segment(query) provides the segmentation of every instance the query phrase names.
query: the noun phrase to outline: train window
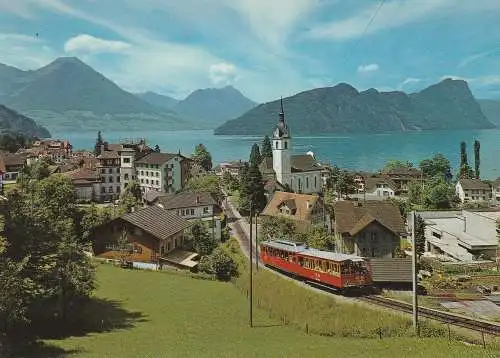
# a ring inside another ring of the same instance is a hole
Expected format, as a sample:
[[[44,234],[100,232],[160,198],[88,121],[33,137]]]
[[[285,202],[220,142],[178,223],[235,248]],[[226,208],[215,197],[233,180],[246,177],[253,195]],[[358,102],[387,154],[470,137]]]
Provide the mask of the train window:
[[[304,266],[304,259],[301,257],[299,257],[298,260],[298,262],[300,266]]]

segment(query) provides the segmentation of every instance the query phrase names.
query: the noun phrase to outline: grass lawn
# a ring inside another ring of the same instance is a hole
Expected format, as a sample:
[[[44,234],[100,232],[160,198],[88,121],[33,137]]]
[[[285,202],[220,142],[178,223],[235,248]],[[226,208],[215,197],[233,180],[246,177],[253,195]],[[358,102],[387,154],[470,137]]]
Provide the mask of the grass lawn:
[[[102,264],[98,268],[99,287],[96,294],[100,309],[88,314],[88,319],[102,324],[102,332],[45,341],[45,348],[32,355],[38,357],[58,356],[79,357],[243,357],[318,357],[324,356],[377,357],[403,356],[408,357],[495,357],[497,352],[475,347],[469,347],[457,342],[451,343],[442,339],[424,339],[418,340],[410,338],[370,339],[335,338],[310,335],[288,326],[281,326],[277,320],[271,320],[263,310],[255,310],[255,328],[248,328],[248,307],[246,299],[233,284],[191,278],[182,274],[128,270]]]

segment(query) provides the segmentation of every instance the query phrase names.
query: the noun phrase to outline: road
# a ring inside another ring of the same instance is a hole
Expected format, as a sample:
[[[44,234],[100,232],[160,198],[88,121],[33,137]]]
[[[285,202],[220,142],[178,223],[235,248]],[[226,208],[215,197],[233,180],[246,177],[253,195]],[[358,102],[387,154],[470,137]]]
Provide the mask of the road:
[[[223,204],[224,210],[228,213],[228,217],[229,227],[231,228],[232,234],[238,241],[243,252],[246,257],[250,256],[249,255],[249,248],[250,226],[244,217],[242,217],[238,210],[235,207],[232,201],[233,197],[228,196]],[[252,246],[255,251],[255,243]]]

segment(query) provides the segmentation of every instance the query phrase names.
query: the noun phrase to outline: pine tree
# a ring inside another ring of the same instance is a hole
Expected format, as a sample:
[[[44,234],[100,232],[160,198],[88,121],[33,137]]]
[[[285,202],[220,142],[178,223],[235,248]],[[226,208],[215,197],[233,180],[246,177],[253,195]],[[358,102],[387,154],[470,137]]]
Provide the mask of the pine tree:
[[[473,171],[472,170],[468,163],[466,148],[466,143],[462,140],[460,147],[460,166],[458,175],[459,179],[471,179],[474,175]]]
[[[262,160],[260,151],[259,147],[257,143],[256,143],[252,146],[251,151],[250,158],[249,160],[250,166],[254,166],[252,165],[258,166],[261,162]]]
[[[261,154],[262,158],[272,158],[272,147],[271,142],[269,136],[266,135],[263,140]]]
[[[98,131],[98,133],[95,146],[94,151],[95,156],[97,156],[101,154],[101,145],[104,143],[102,138],[101,131]]]
[[[475,168],[475,177],[476,179],[480,179],[480,144],[479,140],[476,139],[474,142],[474,146]]]

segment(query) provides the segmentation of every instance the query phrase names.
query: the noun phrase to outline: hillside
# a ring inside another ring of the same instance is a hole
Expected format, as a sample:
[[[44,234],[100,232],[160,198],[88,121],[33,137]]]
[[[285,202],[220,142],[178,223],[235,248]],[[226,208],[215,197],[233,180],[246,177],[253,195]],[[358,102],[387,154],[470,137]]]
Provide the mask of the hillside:
[[[35,136],[43,138],[46,138],[51,136],[48,130],[43,127],[39,125],[32,119],[22,115],[11,109],[3,105],[0,105],[0,132],[22,133],[27,136]]]
[[[0,87],[0,102],[26,115],[31,116],[39,122],[52,130],[66,130],[72,126],[83,130],[97,128],[104,130],[108,128],[135,129],[142,129],[153,128],[163,130],[184,128],[186,129],[194,127],[170,110],[155,106],[125,91],[108,79],[77,58],[59,58],[46,66],[34,71],[23,71],[7,66],[0,67],[0,77],[3,83]],[[127,118],[132,120],[125,123],[125,128],[122,122]]]
[[[184,118],[190,119],[196,123],[204,123],[208,125],[219,125],[229,119],[240,116],[256,106],[256,103],[247,98],[239,91],[230,85],[223,88],[216,88],[200,89],[193,92],[183,100],[178,102],[173,108],[174,111]]]
[[[157,107],[168,109],[172,109],[173,107],[179,103],[179,100],[173,98],[165,95],[161,95],[154,92],[148,91],[149,92],[140,93],[136,94],[137,97]]]
[[[489,121],[498,126],[500,126],[500,100],[492,100],[478,99],[477,102],[478,102],[480,106],[482,111],[488,119]]]
[[[293,134],[338,133],[375,133],[420,130],[451,129],[486,129],[495,127],[484,115],[471,93],[466,81],[446,79],[419,92],[409,95],[403,92],[382,92],[372,89],[361,92],[348,84],[342,83],[332,87],[312,89],[283,99],[287,121]],[[261,135],[270,133],[276,121],[279,110],[279,100],[262,104],[239,117],[223,124],[215,130],[215,134],[224,135]]]

